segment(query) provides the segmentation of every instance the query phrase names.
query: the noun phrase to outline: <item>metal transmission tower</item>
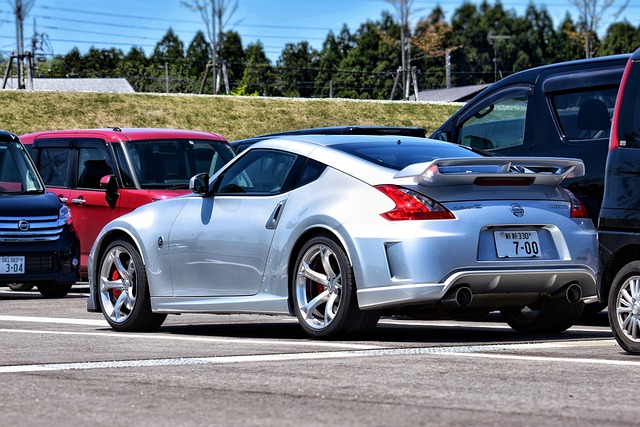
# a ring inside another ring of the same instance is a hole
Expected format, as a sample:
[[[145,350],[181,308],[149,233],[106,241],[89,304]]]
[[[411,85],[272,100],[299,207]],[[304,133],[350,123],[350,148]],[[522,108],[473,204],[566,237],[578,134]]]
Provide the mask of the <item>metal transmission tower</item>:
[[[14,0],[13,9],[15,15],[16,25],[16,51],[11,53],[5,74],[2,89],[5,89],[9,78],[11,75],[12,66],[15,59],[16,62],[18,89],[26,89],[25,78],[28,78],[29,84],[29,88],[33,90],[33,56],[31,52],[24,52],[24,46],[23,23],[26,15],[33,6],[36,0],[27,0],[24,2],[21,0]],[[25,59],[28,65],[26,70],[24,65]]]

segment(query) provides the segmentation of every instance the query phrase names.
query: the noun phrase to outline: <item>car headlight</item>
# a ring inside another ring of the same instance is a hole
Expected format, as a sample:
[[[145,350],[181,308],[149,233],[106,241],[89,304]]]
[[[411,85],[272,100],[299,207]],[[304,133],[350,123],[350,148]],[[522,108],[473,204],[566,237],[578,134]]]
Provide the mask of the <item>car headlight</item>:
[[[58,221],[58,225],[62,225],[71,223],[71,212],[69,208],[65,205],[61,205],[59,212]]]

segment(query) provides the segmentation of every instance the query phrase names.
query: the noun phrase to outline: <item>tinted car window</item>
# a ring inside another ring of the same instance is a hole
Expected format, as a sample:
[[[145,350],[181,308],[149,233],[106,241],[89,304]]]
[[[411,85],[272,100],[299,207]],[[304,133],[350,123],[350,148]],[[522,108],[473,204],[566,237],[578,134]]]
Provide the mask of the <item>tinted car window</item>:
[[[108,163],[103,151],[98,148],[92,147],[79,147],[78,154],[78,169],[76,174],[77,178],[77,188],[100,189],[100,179],[105,176],[113,173],[111,166]]]
[[[167,184],[181,184],[189,181],[190,177],[203,172],[212,174],[233,157],[233,151],[224,143],[216,141],[194,140],[153,140],[151,141],[132,141],[127,144],[132,165],[136,172],[140,186],[144,188],[166,188]]]
[[[609,138],[611,119],[617,93],[617,87],[610,88],[589,88],[588,90],[566,93],[552,94],[550,98],[561,127],[561,131],[569,141],[592,139]]]
[[[0,192],[5,193],[33,192],[37,191],[40,192],[45,191],[37,177],[35,170],[31,167],[31,163],[20,143],[8,142],[10,143],[0,143]]]
[[[227,170],[225,171],[219,186],[218,193],[245,193],[276,194],[280,192],[291,169],[297,157],[298,156],[292,154],[273,150],[254,150],[246,155]]]
[[[507,90],[485,103],[480,104],[461,125],[458,140],[460,144],[486,150],[491,150],[516,146],[524,144],[525,122],[530,91],[529,87],[520,87]]]
[[[636,88],[640,88],[640,72],[637,72],[638,66],[632,69],[633,72],[629,73],[625,87],[624,95],[621,100],[620,109],[620,113],[618,117],[618,123],[617,130],[620,147],[636,148],[640,148],[640,97]]]
[[[59,187],[67,187],[69,162],[69,148],[42,147],[40,151],[39,172],[46,186]]]
[[[404,141],[399,144],[395,143],[391,144],[352,143],[335,145],[332,148],[345,152],[363,159],[375,164],[397,170],[401,170],[409,165],[417,163],[429,162],[439,158],[462,157],[472,157],[481,155],[472,152],[455,144],[445,142],[437,143]]]

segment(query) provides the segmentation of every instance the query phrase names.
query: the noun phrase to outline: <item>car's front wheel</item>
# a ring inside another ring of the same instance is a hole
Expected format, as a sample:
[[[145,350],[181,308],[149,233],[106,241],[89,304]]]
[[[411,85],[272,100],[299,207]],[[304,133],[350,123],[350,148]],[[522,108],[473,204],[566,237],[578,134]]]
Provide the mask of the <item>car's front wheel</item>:
[[[564,331],[574,325],[580,317],[584,308],[584,304],[580,302],[573,304],[561,298],[551,298],[539,300],[535,303],[522,307],[514,307],[502,308],[500,312],[510,327],[518,332],[525,333],[556,333]]]
[[[151,331],[159,328],[166,318],[166,314],[158,314],[152,312],[148,285],[145,271],[139,251],[128,240],[114,240],[102,254],[100,264],[98,282],[99,299],[102,311],[108,323],[115,329],[119,331]]]
[[[301,249],[296,261],[293,282],[293,298],[295,314],[306,333],[313,337],[324,338],[347,334],[361,333],[373,329],[379,320],[379,311],[363,311],[359,309],[356,294],[356,286],[351,266],[347,254],[337,242],[328,235],[320,235],[308,241]]]
[[[634,354],[640,354],[640,261],[634,261],[624,266],[614,278],[609,294],[608,301],[608,314],[611,327],[618,344],[629,353]]]

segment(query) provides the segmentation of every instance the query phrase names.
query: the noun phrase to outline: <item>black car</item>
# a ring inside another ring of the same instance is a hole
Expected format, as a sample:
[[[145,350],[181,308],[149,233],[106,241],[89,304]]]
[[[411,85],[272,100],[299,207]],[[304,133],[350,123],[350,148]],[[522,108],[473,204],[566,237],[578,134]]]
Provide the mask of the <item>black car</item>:
[[[586,169],[586,176],[567,180],[562,184],[572,191],[585,205],[592,220],[596,223],[602,199],[605,163],[609,141],[610,122],[619,85],[625,65],[630,55],[612,56],[547,65],[516,73],[501,80],[484,90],[465,105],[432,134],[431,138],[452,142],[507,156],[562,157],[583,159]]]
[[[277,137],[293,135],[306,135],[313,134],[336,135],[385,135],[412,136],[426,138],[426,133],[424,128],[416,127],[377,126],[376,126],[335,126],[331,127],[323,127],[293,130],[275,133],[260,135],[241,140],[231,141],[230,144],[238,154],[239,153],[250,146],[262,140]]]
[[[72,224],[69,209],[61,203],[57,196],[47,191],[28,154],[16,135],[0,130],[0,285],[21,284],[30,287],[35,284],[44,297],[61,297],[66,295],[79,277],[79,260],[80,254],[78,238]]]
[[[627,352],[640,355],[640,92],[640,48],[629,59],[620,87],[616,106],[614,112],[610,144],[606,164],[605,189],[598,227],[598,237],[600,244],[601,272],[598,294],[601,302],[608,302],[609,308],[608,313],[611,327],[618,342]]]

